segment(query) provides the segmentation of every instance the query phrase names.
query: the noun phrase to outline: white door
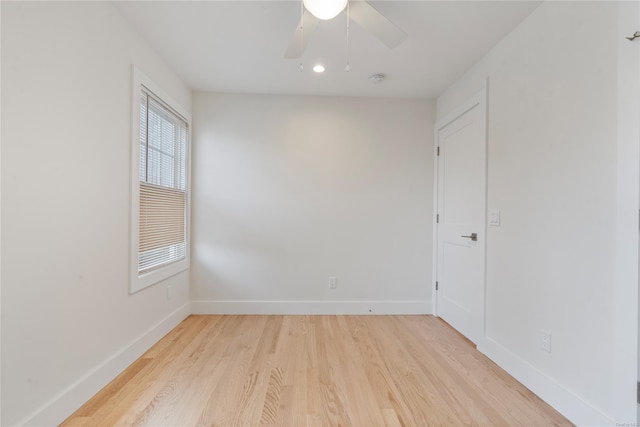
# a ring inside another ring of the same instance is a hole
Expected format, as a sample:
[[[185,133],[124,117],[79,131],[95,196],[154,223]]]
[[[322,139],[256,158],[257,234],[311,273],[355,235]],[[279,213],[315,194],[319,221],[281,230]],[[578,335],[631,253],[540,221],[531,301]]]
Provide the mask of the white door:
[[[437,286],[435,302],[435,313],[476,344],[484,333],[485,236],[486,192],[486,92],[482,91],[446,119],[436,124],[437,170],[436,278]]]

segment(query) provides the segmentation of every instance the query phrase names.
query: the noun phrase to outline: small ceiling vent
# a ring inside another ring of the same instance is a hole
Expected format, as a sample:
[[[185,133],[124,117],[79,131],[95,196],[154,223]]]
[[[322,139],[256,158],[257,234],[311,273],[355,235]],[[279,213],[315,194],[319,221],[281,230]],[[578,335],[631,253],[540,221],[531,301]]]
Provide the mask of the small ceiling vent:
[[[383,74],[381,73],[377,73],[370,76],[369,79],[373,84],[379,84],[383,82],[386,78],[387,77]]]

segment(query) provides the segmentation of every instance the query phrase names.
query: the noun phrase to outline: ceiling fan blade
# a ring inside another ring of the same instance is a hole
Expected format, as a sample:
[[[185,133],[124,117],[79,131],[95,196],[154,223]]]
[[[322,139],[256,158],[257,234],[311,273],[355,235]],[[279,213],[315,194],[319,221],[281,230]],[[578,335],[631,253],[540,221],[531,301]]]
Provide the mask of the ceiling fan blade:
[[[407,34],[389,20],[366,1],[352,1],[350,4],[350,17],[362,27],[371,33],[389,48],[392,49],[399,45],[407,38]]]
[[[300,58],[319,22],[319,19],[314,16],[309,12],[306,9],[297,27],[293,37],[285,53],[285,58],[289,59]]]

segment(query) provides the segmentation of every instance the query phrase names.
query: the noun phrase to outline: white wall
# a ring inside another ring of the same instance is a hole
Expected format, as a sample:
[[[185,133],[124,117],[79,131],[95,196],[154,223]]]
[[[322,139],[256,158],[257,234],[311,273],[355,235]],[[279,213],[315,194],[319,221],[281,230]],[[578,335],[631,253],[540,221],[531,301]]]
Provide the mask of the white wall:
[[[618,101],[617,110],[618,122],[617,149],[617,242],[616,253],[615,314],[616,346],[613,351],[616,355],[615,364],[617,371],[614,388],[619,396],[617,413],[629,414],[618,419],[629,419],[631,410],[635,405],[637,413],[640,409],[636,401],[637,385],[631,372],[636,369],[636,380],[640,372],[640,361],[638,349],[640,342],[637,338],[640,331],[638,311],[639,307],[638,279],[639,255],[638,214],[640,207],[640,39],[631,42],[626,39],[640,29],[640,2],[634,1],[619,2],[618,13]],[[637,325],[635,331],[629,325]],[[636,421],[640,423],[640,417],[636,415]]]
[[[355,313],[424,312],[430,311],[433,107],[427,101],[316,97],[230,95],[198,93],[194,95],[193,235],[192,294],[195,312]],[[337,290],[328,289],[328,276],[338,276]]]
[[[489,77],[488,210],[501,209],[501,227],[488,227],[486,310],[486,340],[478,347],[578,425],[596,425],[635,422],[634,384],[637,331],[637,249],[637,220],[617,224],[617,210],[624,209],[637,216],[637,190],[629,200],[619,200],[617,140],[618,48],[618,4],[614,2],[546,2],[436,101],[438,119],[478,91]],[[629,273],[620,276],[621,267],[615,251],[629,250],[633,259]],[[540,350],[538,332],[541,328],[552,333],[552,353]],[[628,152],[636,153],[629,166],[636,174],[631,189],[637,188],[637,139]],[[633,238],[619,246],[616,236],[625,233]],[[621,326],[619,310],[626,310],[628,322]]]
[[[1,335],[2,315],[1,309],[2,305],[1,301],[2,289],[1,283],[2,281],[2,271],[1,238],[1,234],[2,230],[0,225],[0,335]],[[2,32],[2,8],[0,5],[0,47],[2,44],[1,40]],[[0,424],[2,419],[2,400],[1,393],[2,387],[0,386]],[[2,102],[0,102],[0,153],[1,151],[1,127],[2,117],[1,108]],[[1,365],[1,343],[2,341],[0,336],[0,385],[2,380]],[[2,59],[0,54],[0,82],[1,82]],[[0,223],[1,225],[1,215],[2,211],[1,207],[2,203],[1,196],[0,198]],[[1,166],[2,162],[0,156],[0,189],[1,187]],[[1,85],[0,83],[0,98],[1,100]]]
[[[43,425],[57,424],[189,312],[189,274],[183,274],[133,295],[128,294],[131,66],[132,62],[190,111],[190,90],[168,69],[108,2],[2,2],[2,317],[2,426],[26,422]],[[165,284],[174,286],[175,296],[169,302],[165,296]]]

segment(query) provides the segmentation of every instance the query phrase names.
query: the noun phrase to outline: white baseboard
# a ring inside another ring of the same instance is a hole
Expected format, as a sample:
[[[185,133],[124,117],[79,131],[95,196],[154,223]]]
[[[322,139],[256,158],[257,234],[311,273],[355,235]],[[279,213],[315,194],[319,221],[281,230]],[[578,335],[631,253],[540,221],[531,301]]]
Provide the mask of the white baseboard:
[[[190,303],[186,303],[159,322],[85,375],[18,424],[22,426],[45,426],[58,425],[86,402],[90,398],[105,386],[182,321],[191,314]]]
[[[377,300],[371,301],[221,301],[201,300],[192,302],[192,314],[263,314],[312,315],[365,315],[369,314],[388,315],[431,314],[432,305],[430,300],[392,301]]]
[[[485,337],[478,345],[478,350],[484,354],[555,409],[578,426],[612,426],[616,425],[615,421],[600,410],[563,386],[555,380],[544,373],[491,338]]]

